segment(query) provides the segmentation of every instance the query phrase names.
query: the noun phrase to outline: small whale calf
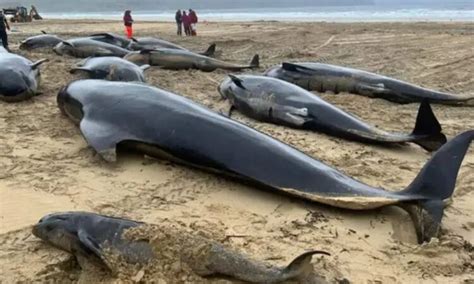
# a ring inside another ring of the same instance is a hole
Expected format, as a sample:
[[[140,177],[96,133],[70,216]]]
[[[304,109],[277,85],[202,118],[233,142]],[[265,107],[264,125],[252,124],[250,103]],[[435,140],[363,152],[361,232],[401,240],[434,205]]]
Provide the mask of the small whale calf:
[[[329,91],[336,93],[345,92],[383,99],[393,102],[403,104],[407,103],[420,102],[427,100],[431,103],[441,104],[464,105],[468,102],[474,99],[473,95],[463,97],[424,88],[399,80],[377,74],[356,69],[327,64],[306,62],[296,63],[288,63],[286,62],[279,66],[271,68],[265,72],[266,76],[277,78],[296,84],[305,89],[312,91],[324,92]]]
[[[84,60],[77,64],[77,66],[72,68],[69,72],[73,73],[82,72],[87,74],[90,79],[103,79],[113,81],[130,81],[145,82],[144,71],[151,67],[148,65],[144,65],[140,66],[118,57],[92,57]]]
[[[49,34],[43,32],[43,34],[35,36],[30,37],[26,39],[21,42],[19,48],[23,50],[27,50],[31,51],[32,50],[49,48],[49,49],[54,47],[58,44],[63,41],[62,39],[55,35]]]
[[[178,247],[178,255],[171,255],[178,261],[184,261],[198,276],[225,276],[253,283],[281,283],[285,281],[307,276],[312,270],[311,259],[314,254],[329,254],[322,251],[309,251],[302,254],[295,259],[286,267],[277,267],[262,263],[209,239],[187,233],[174,228],[156,227],[156,236],[152,234],[145,240],[142,236],[138,239],[126,236],[127,231],[146,227],[144,223],[85,212],[65,212],[51,214],[44,217],[34,226],[32,231],[35,236],[56,247],[75,255],[79,263],[83,265],[87,262],[114,271],[113,265],[107,258],[111,255],[119,256],[128,263],[145,265],[153,262],[156,256],[151,239],[158,239],[156,246],[161,249],[168,244],[173,244]],[[162,240],[157,236],[166,232],[166,239]],[[156,264],[161,266],[160,259],[156,259]],[[153,231],[152,225],[149,230]]]

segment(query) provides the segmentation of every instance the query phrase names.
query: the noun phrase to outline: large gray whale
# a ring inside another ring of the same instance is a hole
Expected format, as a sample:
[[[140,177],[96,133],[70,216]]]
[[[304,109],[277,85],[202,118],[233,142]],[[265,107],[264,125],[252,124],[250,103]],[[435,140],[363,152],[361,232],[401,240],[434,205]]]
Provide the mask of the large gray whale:
[[[373,73],[361,70],[328,64],[307,62],[295,63],[290,63],[286,62],[279,66],[270,68],[265,73],[265,75],[290,82],[308,90],[322,92],[330,91],[335,93],[346,92],[371,97],[384,99],[392,102],[405,104],[427,100],[431,103],[458,105],[464,105],[471,100],[474,100],[474,96],[467,96],[463,97],[454,95],[425,88],[399,80]]]
[[[57,98],[59,108],[73,121],[77,123],[88,144],[107,160],[114,159],[116,147],[127,147],[153,157],[165,159],[217,173],[221,173],[278,192],[308,200],[347,209],[366,210],[391,205],[397,205],[407,210],[413,218],[419,242],[426,241],[437,235],[444,211],[444,200],[450,197],[454,191],[458,171],[471,142],[474,138],[474,131],[469,131],[459,135],[440,148],[426,164],[412,183],[402,190],[390,191],[362,183],[299,151],[294,148],[256,130],[214,112],[187,99],[164,90],[142,84],[93,80],[74,81],[60,91]]]
[[[219,85],[219,93],[231,102],[231,110],[234,108],[255,119],[288,126],[322,132],[331,135],[347,139],[370,143],[389,144],[407,142],[414,142],[430,152],[436,150],[446,142],[446,138],[428,102],[424,101],[420,106],[416,124],[413,132],[409,134],[391,133],[381,130],[365,122],[361,119],[336,107],[317,96],[293,84],[281,80],[263,76],[247,75],[230,75]]]
[[[137,64],[148,64],[152,66],[157,66],[163,69],[178,70],[197,69],[206,72],[211,72],[220,69],[238,71],[245,69],[254,69],[259,67],[259,56],[255,55],[249,65],[239,65],[226,62],[184,50],[164,48],[159,49],[145,50],[131,52],[123,58]]]

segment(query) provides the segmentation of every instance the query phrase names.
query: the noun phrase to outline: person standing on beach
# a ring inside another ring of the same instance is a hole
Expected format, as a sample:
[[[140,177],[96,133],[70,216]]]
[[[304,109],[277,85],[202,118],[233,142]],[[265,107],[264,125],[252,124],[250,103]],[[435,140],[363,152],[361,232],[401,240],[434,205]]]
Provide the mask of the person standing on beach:
[[[177,34],[178,36],[182,36],[182,17],[181,10],[178,10],[176,13],[175,18],[177,26]]]
[[[12,52],[11,51],[8,46],[8,37],[7,30],[10,30],[10,27],[6,18],[3,13],[3,11],[0,11],[0,40],[1,40],[4,47],[8,52]]]
[[[198,19],[197,15],[195,11],[191,9],[189,9],[189,15],[191,24],[190,27],[190,31],[192,36],[196,36],[197,34],[197,27]]]
[[[133,37],[133,31],[132,26],[134,21],[133,20],[131,15],[131,11],[130,10],[126,10],[123,18],[126,34],[129,39]]]
[[[191,23],[190,18],[186,13],[187,12],[183,11],[182,18],[182,20],[186,36],[190,36],[190,27]]]

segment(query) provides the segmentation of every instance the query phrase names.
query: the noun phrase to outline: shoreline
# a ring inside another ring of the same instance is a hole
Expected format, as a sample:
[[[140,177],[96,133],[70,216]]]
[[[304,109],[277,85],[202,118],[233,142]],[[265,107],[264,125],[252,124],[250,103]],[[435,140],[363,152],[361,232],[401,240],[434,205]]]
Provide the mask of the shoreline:
[[[244,23],[274,22],[295,23],[345,23],[349,24],[356,23],[474,23],[474,18],[470,19],[469,18],[461,19],[446,19],[438,18],[434,19],[424,18],[403,18],[405,19],[391,18],[363,19],[355,19],[357,18],[349,19],[338,18],[316,19],[309,18],[296,20],[291,18],[257,19],[249,19],[239,20],[235,19],[211,18],[209,19],[204,19],[200,20],[200,23]],[[46,14],[44,19],[65,21],[74,20],[93,20],[116,21],[120,21],[120,15],[112,18],[94,17],[80,17],[72,18],[69,16],[50,17]],[[147,18],[142,18],[138,16],[133,17],[136,21],[147,22],[174,23],[174,20],[153,19]]]
[[[312,24],[357,25],[396,24],[436,24],[443,25],[447,24],[458,25],[474,25],[474,20],[470,21],[457,20],[455,21],[442,21],[438,20],[416,21],[417,20],[409,21],[365,21],[343,22],[334,22],[321,20],[305,21],[277,20],[257,20],[247,21],[231,20],[227,21],[211,20],[205,20],[197,24],[201,26],[208,24],[222,24],[226,25],[241,24],[266,24],[270,23],[294,25],[298,26],[306,24]],[[45,18],[42,20],[35,20],[31,23],[11,23],[11,25],[17,25],[24,26],[45,23],[57,23],[62,22],[69,23],[73,22],[82,24],[95,23],[99,22],[102,23],[113,23],[122,24],[122,19],[109,19],[87,18],[72,19],[52,18]],[[142,20],[136,22],[135,25],[138,25],[142,23],[147,24],[164,24],[168,25],[172,24],[175,25],[175,21],[157,20]]]

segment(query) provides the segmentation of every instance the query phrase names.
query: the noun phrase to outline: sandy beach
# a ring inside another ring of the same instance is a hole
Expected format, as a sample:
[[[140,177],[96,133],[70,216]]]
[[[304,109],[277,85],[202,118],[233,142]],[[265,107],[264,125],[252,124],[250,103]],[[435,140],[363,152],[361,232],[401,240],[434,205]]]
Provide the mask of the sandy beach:
[[[391,207],[369,211],[347,211],[295,199],[237,183],[220,176],[164,161],[130,155],[119,156],[119,162],[111,164],[102,160],[87,145],[78,128],[60,112],[56,104],[56,93],[75,77],[68,70],[79,59],[59,56],[50,51],[36,52],[18,51],[19,41],[45,31],[69,38],[100,32],[123,33],[121,21],[85,21],[47,20],[39,22],[12,25],[18,31],[10,34],[11,48],[31,60],[50,59],[42,66],[41,95],[25,102],[10,104],[0,102],[0,283],[24,282],[91,283],[82,276],[77,264],[68,254],[48,246],[31,234],[31,227],[45,214],[58,211],[84,210],[158,224],[162,222],[177,223],[191,230],[205,230],[212,238],[261,260],[277,265],[285,265],[304,250],[315,249],[330,252],[331,256],[317,256],[314,261],[315,271],[331,282],[345,278],[354,283],[474,283],[474,146],[469,150],[459,175],[451,204],[446,208],[440,238],[418,246],[412,221],[404,211]],[[293,23],[271,22],[233,23],[201,23],[198,28],[199,36],[194,38],[176,37],[174,23],[138,22],[135,26],[136,36],[158,36],[196,51],[204,51],[212,42],[217,44],[217,58],[230,62],[248,63],[254,54],[260,54],[262,67],[252,73],[258,73],[284,60],[315,61],[349,66],[383,74],[435,89],[462,95],[474,94],[474,23]],[[413,179],[431,155],[418,146],[406,144],[387,148],[347,141],[321,134],[258,122],[235,112],[233,118],[276,138],[368,184],[393,190],[404,189]],[[418,104],[399,105],[382,100],[341,93],[320,95],[326,100],[385,130],[411,132],[415,123]],[[216,111],[226,110],[228,105],[215,90],[228,72],[166,71],[153,68],[146,72],[148,83],[187,97]],[[474,108],[434,105],[433,109],[448,138],[474,127]],[[159,276],[156,283],[234,283],[229,280],[190,280]],[[109,283],[134,282],[123,277],[102,280]]]

